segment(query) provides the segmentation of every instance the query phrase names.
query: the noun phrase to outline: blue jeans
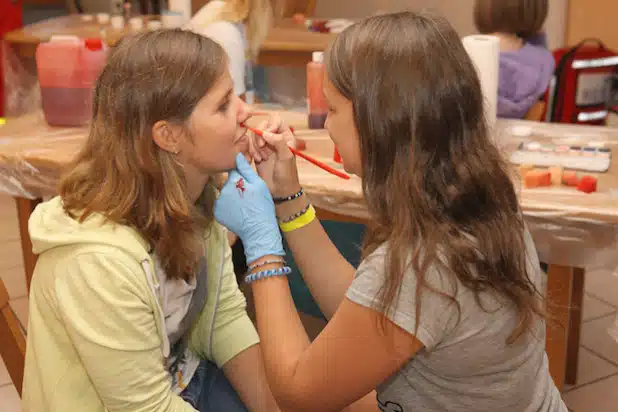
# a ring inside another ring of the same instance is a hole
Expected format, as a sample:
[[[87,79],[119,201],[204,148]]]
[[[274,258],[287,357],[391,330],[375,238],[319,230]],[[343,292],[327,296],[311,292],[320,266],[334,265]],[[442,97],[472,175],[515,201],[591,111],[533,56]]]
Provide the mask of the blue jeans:
[[[222,370],[213,363],[203,359],[188,385],[183,391],[180,396],[187,402],[200,412],[248,412],[246,408],[225,376]]]

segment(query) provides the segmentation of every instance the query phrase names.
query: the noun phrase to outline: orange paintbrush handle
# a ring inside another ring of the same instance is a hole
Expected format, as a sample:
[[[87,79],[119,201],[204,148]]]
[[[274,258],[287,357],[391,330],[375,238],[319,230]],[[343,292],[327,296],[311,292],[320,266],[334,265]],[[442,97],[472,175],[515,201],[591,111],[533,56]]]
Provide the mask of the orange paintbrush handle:
[[[332,174],[343,179],[349,180],[350,176],[333,168],[322,162],[296,149],[289,147],[290,150],[296,155]],[[246,127],[247,129],[260,136],[263,136],[263,131],[248,126],[241,122],[241,126]]]
[[[300,157],[330,173],[343,179],[349,180],[350,176],[337,170],[314,158],[294,148],[290,147],[290,150],[296,155]]]

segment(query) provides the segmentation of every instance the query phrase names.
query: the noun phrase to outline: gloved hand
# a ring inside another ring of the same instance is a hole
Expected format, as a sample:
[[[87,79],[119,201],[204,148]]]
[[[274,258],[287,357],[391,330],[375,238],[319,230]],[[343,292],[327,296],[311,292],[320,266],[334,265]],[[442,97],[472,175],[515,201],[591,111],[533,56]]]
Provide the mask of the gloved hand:
[[[248,265],[266,255],[275,255],[284,256],[285,254],[275,212],[275,207],[269,190],[266,184],[256,173],[240,152],[236,157],[236,170],[231,171],[227,181],[224,185],[218,198],[215,203],[214,215],[217,221],[239,236],[243,243],[246,258]]]

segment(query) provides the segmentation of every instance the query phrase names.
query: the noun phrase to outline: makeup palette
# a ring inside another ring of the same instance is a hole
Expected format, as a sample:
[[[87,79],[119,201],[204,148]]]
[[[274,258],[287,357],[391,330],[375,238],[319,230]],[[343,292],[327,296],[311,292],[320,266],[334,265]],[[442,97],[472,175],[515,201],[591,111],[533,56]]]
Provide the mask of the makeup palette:
[[[590,143],[584,146],[570,145],[559,145],[542,143],[534,141],[522,142],[517,150],[510,157],[511,162],[518,165],[532,165],[538,167],[546,167],[557,166],[567,169],[595,172],[607,172],[611,163],[611,150],[598,143]]]

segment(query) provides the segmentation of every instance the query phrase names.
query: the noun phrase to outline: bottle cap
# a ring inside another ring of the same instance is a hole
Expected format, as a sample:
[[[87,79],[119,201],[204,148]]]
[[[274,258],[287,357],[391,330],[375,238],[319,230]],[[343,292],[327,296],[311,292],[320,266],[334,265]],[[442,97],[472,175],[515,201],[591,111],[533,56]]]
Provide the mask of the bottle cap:
[[[103,48],[103,44],[101,39],[97,38],[90,38],[84,40],[85,47],[89,50],[94,51],[100,50]]]
[[[315,62],[319,63],[323,63],[324,57],[324,52],[318,51],[316,51],[312,53],[312,61]]]

